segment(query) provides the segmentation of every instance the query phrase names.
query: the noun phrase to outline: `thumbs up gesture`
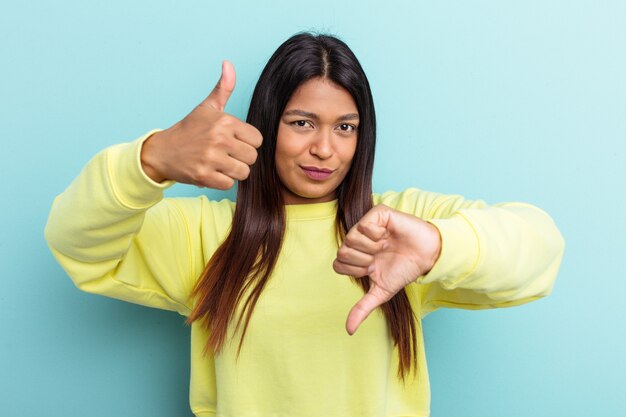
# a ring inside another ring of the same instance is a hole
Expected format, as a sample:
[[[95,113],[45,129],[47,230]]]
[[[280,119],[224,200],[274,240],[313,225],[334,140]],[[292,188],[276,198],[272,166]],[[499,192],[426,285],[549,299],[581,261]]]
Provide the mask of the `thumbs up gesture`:
[[[350,311],[346,324],[346,330],[351,336],[374,309],[386,302],[407,285],[429,272],[439,256],[441,248],[441,238],[435,226],[415,216],[400,212],[383,205],[377,205],[365,214],[358,223],[351,228],[338,251],[333,267],[336,273],[358,277],[364,277],[369,275],[370,289]]]
[[[250,172],[250,167],[257,159],[257,149],[262,143],[262,135],[255,127],[223,112],[235,86],[236,76],[232,63],[223,61],[221,77],[211,93],[183,119],[167,129],[154,134],[143,143],[141,154],[142,167],[148,176],[157,182],[172,180],[193,185],[224,190],[231,188],[236,180],[245,180]]]

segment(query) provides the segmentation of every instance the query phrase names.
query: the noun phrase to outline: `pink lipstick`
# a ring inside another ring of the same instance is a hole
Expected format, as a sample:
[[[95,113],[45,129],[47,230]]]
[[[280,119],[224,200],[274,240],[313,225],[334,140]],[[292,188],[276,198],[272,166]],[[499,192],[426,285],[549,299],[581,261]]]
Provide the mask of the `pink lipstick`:
[[[312,166],[301,166],[302,169],[308,177],[314,180],[323,180],[329,177],[334,171],[326,168],[320,168]]]

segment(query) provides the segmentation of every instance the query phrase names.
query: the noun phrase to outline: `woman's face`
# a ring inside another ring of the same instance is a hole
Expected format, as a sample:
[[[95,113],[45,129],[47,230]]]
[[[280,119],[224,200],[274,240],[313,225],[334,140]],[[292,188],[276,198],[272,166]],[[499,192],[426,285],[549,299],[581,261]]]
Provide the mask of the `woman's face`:
[[[331,201],[336,198],[336,190],[348,172],[357,146],[359,117],[356,103],[348,91],[329,80],[317,77],[302,83],[289,100],[279,122],[275,156],[275,162],[278,175],[283,185],[282,191],[285,204],[301,204]]]

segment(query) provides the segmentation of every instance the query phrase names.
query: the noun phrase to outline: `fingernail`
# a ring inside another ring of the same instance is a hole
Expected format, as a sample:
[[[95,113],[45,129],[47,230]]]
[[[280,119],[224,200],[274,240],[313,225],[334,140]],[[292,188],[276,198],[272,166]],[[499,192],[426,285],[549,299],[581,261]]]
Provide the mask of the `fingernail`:
[[[368,273],[372,274],[370,273],[374,272],[375,268],[375,265],[373,264],[369,266],[368,269]]]

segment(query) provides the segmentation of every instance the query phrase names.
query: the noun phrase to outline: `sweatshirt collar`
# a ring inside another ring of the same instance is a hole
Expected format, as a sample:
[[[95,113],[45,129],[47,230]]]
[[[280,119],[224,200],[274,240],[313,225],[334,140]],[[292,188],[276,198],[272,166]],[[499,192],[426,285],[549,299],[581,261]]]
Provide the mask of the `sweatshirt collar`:
[[[328,202],[305,204],[285,205],[286,220],[303,220],[327,218],[336,216],[337,204],[337,199]]]

